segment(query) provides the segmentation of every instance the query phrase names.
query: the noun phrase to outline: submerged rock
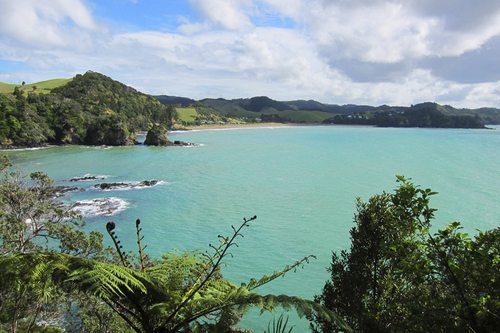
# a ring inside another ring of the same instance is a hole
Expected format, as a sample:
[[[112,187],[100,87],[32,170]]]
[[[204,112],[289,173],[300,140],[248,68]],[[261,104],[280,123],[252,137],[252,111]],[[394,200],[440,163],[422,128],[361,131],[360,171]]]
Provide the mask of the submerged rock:
[[[84,191],[84,189],[78,187],[62,186],[55,186],[53,187],[53,191],[52,193],[55,198],[60,197],[66,194],[71,192]]]
[[[70,178],[69,181],[71,182],[90,181],[106,179],[108,177],[104,176],[97,176],[86,174],[87,175],[76,177]]]
[[[199,146],[196,144],[187,142],[176,140],[172,143],[172,146]]]
[[[123,182],[103,183],[94,185],[94,187],[105,191],[116,190],[117,190],[140,189],[155,186],[165,182],[158,180],[143,180],[145,181],[137,182]]]

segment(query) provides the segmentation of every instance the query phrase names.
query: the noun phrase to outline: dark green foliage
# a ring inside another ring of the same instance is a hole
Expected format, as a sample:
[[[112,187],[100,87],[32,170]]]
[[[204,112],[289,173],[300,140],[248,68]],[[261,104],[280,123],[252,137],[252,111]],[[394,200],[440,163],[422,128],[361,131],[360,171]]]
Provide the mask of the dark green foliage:
[[[233,229],[233,234],[229,236],[219,236],[219,245],[210,245],[212,250],[203,254],[166,254],[160,259],[152,260],[146,254],[142,245],[141,222],[136,220],[138,258],[135,259],[122,251],[113,222],[109,222],[106,227],[112,238],[118,252],[119,264],[58,253],[11,254],[0,258],[0,265],[4,268],[0,273],[0,280],[5,283],[0,290],[11,291],[11,284],[18,283],[31,290],[38,290],[37,285],[44,285],[48,288],[62,292],[66,295],[72,295],[76,292],[95,297],[91,303],[86,302],[80,303],[88,311],[99,309],[100,303],[95,303],[96,298],[101,300],[111,310],[123,319],[128,328],[136,332],[234,332],[232,326],[237,323],[243,312],[250,306],[255,306],[264,311],[270,311],[279,306],[287,310],[293,308],[301,315],[315,316],[334,321],[340,326],[344,326],[341,320],[335,315],[316,303],[296,297],[284,295],[261,295],[256,293],[255,289],[267,284],[291,271],[295,270],[309,260],[310,256],[269,275],[243,283],[238,286],[223,278],[220,272],[221,265],[234,246],[242,231],[255,217],[245,220],[241,226]],[[100,318],[94,318],[98,321],[92,325],[99,327],[104,324]],[[93,318],[84,312],[80,318],[87,320]],[[37,279],[32,283],[27,283],[29,279]],[[281,322],[280,327],[286,327],[286,323]]]
[[[259,279],[250,279],[248,283],[236,285],[221,277],[221,267],[245,229],[257,216],[247,219],[228,236],[218,236],[218,245],[210,245],[211,250],[204,253],[167,253],[158,259],[151,259],[144,250],[141,221],[135,221],[138,251],[137,257],[123,251],[115,231],[115,224],[111,221],[105,226],[116,248],[116,253],[102,247],[102,234],[96,232],[86,233],[79,228],[81,220],[53,198],[55,190],[50,179],[43,173],[34,173],[27,179],[11,171],[8,159],[1,157],[0,208],[0,330],[6,329],[12,332],[47,332],[54,329],[43,323],[48,321],[67,331],[92,332],[240,332],[234,327],[248,307],[255,306],[264,311],[271,311],[279,306],[287,310],[294,308],[300,315],[314,316],[336,321],[338,326],[344,326],[337,316],[316,303],[296,297],[284,295],[260,295],[254,290],[297,269],[313,257],[307,257]],[[155,179],[139,183],[145,186],[156,185]]]
[[[27,97],[20,89],[15,89],[12,95],[0,94],[0,143],[5,146],[38,146],[49,143],[56,144],[122,145],[132,144],[135,131],[147,129],[154,123],[160,123],[167,127],[171,126],[175,112],[173,108],[162,104],[154,98],[141,93],[130,87],[124,85],[101,74],[89,71],[83,75],[78,75],[67,84],[54,89],[48,94],[28,93]]]
[[[110,312],[106,305],[96,298],[73,291],[69,294],[63,293],[52,281],[54,271],[61,268],[47,259],[52,255],[64,253],[79,258],[98,258],[102,260],[109,258],[102,246],[102,234],[95,232],[86,233],[80,228],[83,224],[79,217],[54,199],[54,194],[57,189],[46,175],[40,172],[32,173],[28,178],[10,170],[10,164],[7,158],[2,157],[0,163],[1,176],[0,182],[0,333],[4,327],[11,332],[61,332],[61,328],[39,323],[44,322],[56,322],[58,326],[64,326],[64,318],[70,315],[76,317],[74,323],[79,323],[80,328],[85,327],[83,331],[96,332],[95,328],[102,324],[108,327],[119,327],[121,320],[116,314]],[[29,261],[26,266],[13,261],[6,263],[4,259],[15,256],[39,253],[41,251],[49,253],[39,261]],[[76,312],[76,308],[85,310]]]
[[[500,324],[500,229],[481,232],[473,238],[460,232],[460,225],[457,221],[433,235],[430,229],[435,210],[429,206],[429,198],[436,193],[428,189],[421,189],[399,176],[400,185],[393,194],[385,193],[371,197],[368,202],[358,201],[354,227],[351,231],[351,250],[334,253],[329,270],[331,277],[316,300],[340,315],[356,330],[363,332],[493,332]],[[315,332],[338,332],[343,330],[332,323],[316,318]]]
[[[261,112],[267,109],[273,109],[279,111],[288,110],[291,108],[287,104],[273,100],[266,96],[260,96],[256,97],[253,97],[249,99],[233,100],[235,102],[246,110],[254,112]]]
[[[251,98],[227,100],[222,98],[214,99],[209,98],[196,101],[170,96],[158,96],[159,100],[168,105],[179,105],[184,106],[195,105],[198,111],[205,110],[215,115],[240,119],[249,122],[259,121],[257,120],[296,123],[354,124],[359,125],[375,125],[383,127],[440,127],[447,128],[483,128],[484,124],[500,124],[500,109],[492,108],[466,109],[458,109],[448,105],[440,105],[436,103],[420,103],[409,107],[384,105],[378,106],[358,105],[348,104],[344,105],[326,104],[311,100],[276,101],[264,96]],[[315,115],[308,117],[307,112]]]
[[[285,318],[283,314],[281,314],[278,319],[277,321],[276,318],[273,318],[272,322],[270,322],[269,321],[267,330],[263,333],[291,333],[293,330],[293,326],[289,327],[288,326],[288,317]]]

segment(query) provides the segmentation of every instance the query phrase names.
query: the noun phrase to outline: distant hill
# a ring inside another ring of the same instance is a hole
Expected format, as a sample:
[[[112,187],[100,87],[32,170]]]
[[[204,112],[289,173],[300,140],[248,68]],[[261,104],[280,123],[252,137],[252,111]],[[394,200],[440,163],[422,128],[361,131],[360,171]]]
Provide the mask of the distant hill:
[[[319,124],[362,124],[378,126],[419,127],[483,128],[485,124],[500,124],[500,110],[496,108],[465,109],[434,103],[422,103],[407,107],[383,105],[379,106],[326,104],[312,100],[277,101],[265,96],[235,99],[210,98],[197,101],[188,97],[164,96],[152,97],[101,74],[90,71],[69,79],[56,79],[21,85],[0,83],[0,143],[3,147],[20,146],[24,147],[52,144],[124,145],[133,143],[135,131],[148,129],[156,122],[170,127],[176,120],[181,125],[237,123],[242,122],[273,122]]]
[[[38,146],[46,144],[124,145],[133,143],[135,131],[148,129],[153,123],[172,124],[173,108],[164,105],[154,98],[101,74],[90,71],[82,75],[77,75],[72,79],[63,81],[59,80],[44,81],[44,87],[50,87],[50,92],[39,94],[35,91],[27,91],[22,87],[14,87],[13,92],[0,94],[0,141],[3,146]]]
[[[414,115],[419,113],[413,111],[425,108],[434,110],[433,114],[441,114],[449,116],[479,118],[475,120],[464,118],[460,121],[455,122],[447,123],[446,127],[455,124],[462,126],[468,124],[474,127],[479,126],[477,122],[484,124],[500,124],[500,109],[490,108],[467,109],[463,108],[459,109],[448,105],[442,105],[435,103],[423,103],[408,107],[383,105],[377,106],[346,104],[346,105],[325,104],[314,100],[277,101],[265,96],[229,100],[220,98],[216,99],[204,99],[197,101],[191,100],[189,104],[201,112],[242,119],[246,121],[271,121],[275,122],[345,124],[365,124],[383,126],[382,124],[375,124],[373,119],[375,114],[395,115],[396,114]],[[169,104],[166,99],[162,99],[162,103]],[[399,123],[393,122],[391,126],[398,126]],[[169,96],[169,100],[175,100],[174,96]],[[424,121],[417,126],[424,125]]]
[[[463,109],[458,110],[448,106],[443,106],[436,103],[421,103],[405,108],[401,107],[393,108],[385,106],[376,109],[372,112],[358,112],[350,114],[335,115],[334,117],[325,120],[324,123],[331,124],[345,124],[372,125],[380,127],[413,127],[436,128],[484,128],[485,120],[478,114],[474,113],[470,110],[466,111]]]
[[[192,99],[184,97],[171,96],[165,95],[157,95],[159,96],[154,96],[162,103],[168,105],[183,107],[187,107],[196,103],[196,101]]]

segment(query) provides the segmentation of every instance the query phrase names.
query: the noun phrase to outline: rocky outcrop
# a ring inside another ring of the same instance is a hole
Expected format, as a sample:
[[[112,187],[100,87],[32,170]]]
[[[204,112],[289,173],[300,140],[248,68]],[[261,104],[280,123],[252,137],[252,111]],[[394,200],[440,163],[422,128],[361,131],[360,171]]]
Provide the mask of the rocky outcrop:
[[[166,128],[160,125],[155,125],[147,132],[145,142],[144,140],[144,145],[155,146],[167,146],[172,145],[172,142],[171,142],[167,139]]]
[[[75,192],[84,191],[84,189],[78,187],[60,186],[53,186],[51,190],[52,190],[52,196],[56,198],[61,197],[67,194],[68,193]]]
[[[138,182],[120,182],[106,183],[102,183],[94,185],[94,189],[95,188],[105,191],[120,190],[141,189],[151,187],[165,183],[164,181],[158,180],[145,180]]]

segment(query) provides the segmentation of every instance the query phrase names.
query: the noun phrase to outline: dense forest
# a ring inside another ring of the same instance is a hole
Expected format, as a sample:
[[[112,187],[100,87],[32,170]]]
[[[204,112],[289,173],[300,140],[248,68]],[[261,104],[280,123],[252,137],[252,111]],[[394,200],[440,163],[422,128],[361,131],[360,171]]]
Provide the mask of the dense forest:
[[[17,86],[12,94],[0,94],[0,142],[2,146],[13,146],[32,147],[47,144],[125,145],[134,143],[135,131],[149,129],[155,122],[170,127],[175,112],[173,108],[161,104],[158,100],[101,74],[89,71],[82,75],[77,75],[69,82],[53,89],[48,93],[39,93],[35,90],[31,91],[26,91]]]

